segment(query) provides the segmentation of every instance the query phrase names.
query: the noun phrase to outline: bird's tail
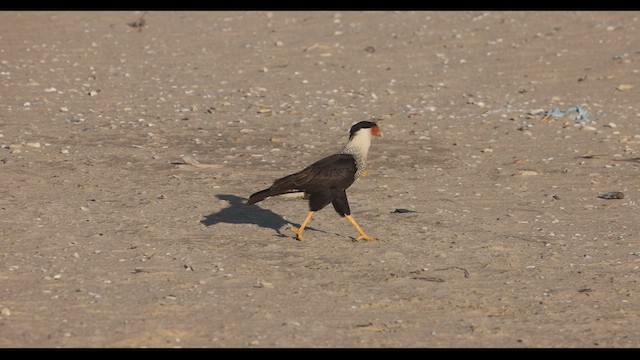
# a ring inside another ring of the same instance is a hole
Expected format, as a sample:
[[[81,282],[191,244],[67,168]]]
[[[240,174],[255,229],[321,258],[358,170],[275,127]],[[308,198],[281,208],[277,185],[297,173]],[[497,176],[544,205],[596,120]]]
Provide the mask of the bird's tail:
[[[302,192],[296,184],[299,183],[303,183],[307,182],[310,175],[309,171],[300,171],[302,172],[295,173],[276,180],[270,188],[259,191],[251,195],[246,204],[253,204],[261,201],[269,197],[291,193]]]
[[[253,204],[261,201],[265,199],[270,196],[270,189],[265,189],[252,194],[247,202],[247,204]]]

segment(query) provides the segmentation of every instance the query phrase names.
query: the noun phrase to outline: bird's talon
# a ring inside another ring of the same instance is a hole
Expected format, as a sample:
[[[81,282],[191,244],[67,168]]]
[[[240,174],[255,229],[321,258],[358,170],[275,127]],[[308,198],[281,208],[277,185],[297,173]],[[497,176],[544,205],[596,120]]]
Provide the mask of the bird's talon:
[[[354,240],[359,241],[364,240],[368,241],[372,241],[376,239],[375,238],[367,235],[360,235]]]
[[[299,241],[304,241],[304,237],[303,239],[301,232],[300,233],[299,228],[294,227],[290,227],[289,230],[290,230],[296,234],[296,239]]]

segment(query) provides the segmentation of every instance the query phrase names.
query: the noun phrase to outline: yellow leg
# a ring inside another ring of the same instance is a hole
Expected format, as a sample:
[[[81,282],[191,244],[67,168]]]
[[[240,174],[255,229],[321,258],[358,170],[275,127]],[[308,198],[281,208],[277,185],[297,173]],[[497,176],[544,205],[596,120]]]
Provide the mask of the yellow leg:
[[[297,240],[302,241],[304,240],[302,236],[304,229],[307,225],[314,213],[313,211],[310,211],[308,215],[301,225],[300,228],[292,227],[291,226],[290,230],[297,234],[296,235]]]
[[[346,219],[353,225],[360,234],[360,236],[356,238],[356,241],[365,240],[369,241],[374,240],[375,240],[375,238],[368,236],[361,228],[356,222],[354,218],[350,215],[346,215]]]

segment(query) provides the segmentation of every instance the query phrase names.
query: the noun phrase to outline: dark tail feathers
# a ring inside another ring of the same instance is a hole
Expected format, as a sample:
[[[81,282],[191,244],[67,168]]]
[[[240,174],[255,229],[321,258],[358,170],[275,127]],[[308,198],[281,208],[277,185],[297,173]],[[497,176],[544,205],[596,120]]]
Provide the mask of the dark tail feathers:
[[[298,184],[305,184],[313,174],[306,169],[302,171],[294,174],[292,174],[276,180],[270,188],[256,192],[257,193],[252,194],[246,204],[253,204],[261,201],[269,197],[290,193],[300,192],[303,191]]]
[[[270,189],[265,189],[252,194],[247,202],[247,204],[253,204],[261,201],[269,197]]]

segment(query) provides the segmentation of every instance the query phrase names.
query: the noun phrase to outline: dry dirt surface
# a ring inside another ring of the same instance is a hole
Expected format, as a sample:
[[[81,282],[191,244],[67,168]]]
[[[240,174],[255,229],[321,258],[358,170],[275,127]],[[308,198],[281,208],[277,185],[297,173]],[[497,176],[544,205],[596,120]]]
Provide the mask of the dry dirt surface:
[[[640,188],[640,12],[154,12],[6,12],[0,12],[0,347],[640,347],[640,225],[638,221]],[[287,228],[303,221],[308,207],[302,200],[274,198],[251,206],[244,203],[250,194],[340,148],[352,123],[381,116],[382,138],[375,138],[369,156],[369,176],[358,180],[348,191],[354,217],[376,241],[354,242],[357,232],[329,206],[316,214],[300,243]],[[612,190],[624,193],[623,198],[599,198]],[[582,112],[566,111],[579,104]]]

